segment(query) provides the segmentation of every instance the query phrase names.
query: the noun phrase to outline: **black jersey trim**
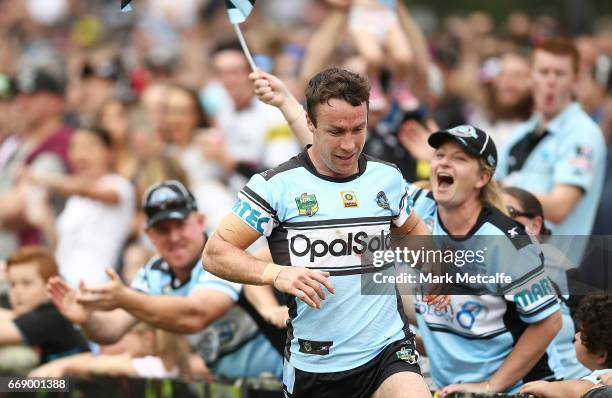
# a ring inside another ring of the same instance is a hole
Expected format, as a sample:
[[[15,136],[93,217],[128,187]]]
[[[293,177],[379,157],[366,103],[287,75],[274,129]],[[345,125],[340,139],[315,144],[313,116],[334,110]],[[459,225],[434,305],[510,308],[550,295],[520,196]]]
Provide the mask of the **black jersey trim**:
[[[264,179],[264,180],[268,181],[275,176],[281,173],[297,168],[302,167],[306,167],[299,155],[297,155],[282,163],[278,166],[259,173]]]
[[[277,213],[268,202],[247,186],[245,186],[241,191],[241,193],[272,215],[273,218],[278,221]]]
[[[308,144],[303,152],[297,155],[297,156],[304,167],[312,174],[321,179],[332,182],[340,183],[349,182],[354,180],[358,178],[365,173],[367,166],[367,161],[365,156],[362,152],[358,159],[358,172],[350,176],[344,177],[336,177],[328,176],[321,174],[317,171],[308,154],[308,150],[312,145]]]
[[[362,226],[384,224],[388,224],[392,221],[392,216],[382,216],[378,217],[364,217],[340,219],[331,219],[310,221],[283,223],[279,225],[280,228],[293,229],[316,229],[346,226]]]
[[[478,335],[472,335],[459,332],[453,329],[449,328],[445,326],[427,323],[430,330],[439,332],[452,334],[457,335],[470,340],[480,340],[491,339],[504,334],[508,332],[507,328],[498,329],[493,331]]]

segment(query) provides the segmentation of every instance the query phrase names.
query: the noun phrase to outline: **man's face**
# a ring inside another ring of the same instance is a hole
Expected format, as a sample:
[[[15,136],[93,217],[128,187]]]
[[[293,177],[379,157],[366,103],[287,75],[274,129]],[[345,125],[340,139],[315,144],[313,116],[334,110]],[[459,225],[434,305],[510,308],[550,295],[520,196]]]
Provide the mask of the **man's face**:
[[[498,74],[493,83],[495,88],[495,94],[500,105],[507,107],[515,106],[519,103],[526,97],[530,95],[531,88],[530,73],[530,69],[528,63],[520,57],[512,54],[507,54],[502,60],[500,73]]]
[[[346,177],[358,173],[358,160],[364,145],[366,136],[367,112],[367,107],[365,102],[357,106],[353,106],[344,100],[332,99],[316,106],[316,128],[311,120],[307,121],[309,128],[313,134],[313,161],[318,170],[322,174],[334,177]]]
[[[244,56],[241,52],[234,50],[226,50],[218,53],[214,56],[213,61],[214,70],[216,75],[230,95],[238,109],[247,107],[253,97],[252,84],[248,78],[250,71],[249,66]]]
[[[46,284],[39,272],[38,266],[34,263],[26,263],[12,266],[8,268],[7,277],[10,285],[9,294],[9,299],[12,309],[17,315],[21,315],[30,312],[42,304],[49,301],[49,297],[46,290]]]
[[[183,269],[191,267],[194,262],[201,256],[204,243],[204,228],[205,224],[203,215],[193,211],[185,220],[163,220],[146,229],[147,234],[158,251],[161,256],[167,261],[171,268],[178,269]]]
[[[536,50],[533,57],[532,73],[533,91],[533,95],[535,106],[535,111],[543,114],[546,120],[550,120],[560,113],[572,100],[572,96],[574,92],[577,81],[576,76],[573,70],[572,58],[568,55],[558,55],[541,50]]]
[[[24,118],[25,127],[29,129],[36,128],[51,117],[62,111],[60,106],[61,100],[52,94],[45,92],[37,92],[30,94],[21,94],[18,98],[18,105],[20,113]]]

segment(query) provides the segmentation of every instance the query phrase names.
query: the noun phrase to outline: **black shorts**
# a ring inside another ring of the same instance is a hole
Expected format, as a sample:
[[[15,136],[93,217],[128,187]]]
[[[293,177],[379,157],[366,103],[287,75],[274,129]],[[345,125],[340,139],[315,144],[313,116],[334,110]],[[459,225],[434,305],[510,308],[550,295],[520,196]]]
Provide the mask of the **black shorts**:
[[[291,398],[328,398],[346,397],[355,398],[370,398],[386,379],[396,373],[405,372],[412,372],[420,375],[420,368],[417,362],[418,356],[415,347],[414,336],[403,340],[399,340],[388,345],[383,351],[370,361],[356,368],[340,372],[322,373],[310,373],[294,368],[293,385],[291,389],[286,385],[282,386],[286,397]]]

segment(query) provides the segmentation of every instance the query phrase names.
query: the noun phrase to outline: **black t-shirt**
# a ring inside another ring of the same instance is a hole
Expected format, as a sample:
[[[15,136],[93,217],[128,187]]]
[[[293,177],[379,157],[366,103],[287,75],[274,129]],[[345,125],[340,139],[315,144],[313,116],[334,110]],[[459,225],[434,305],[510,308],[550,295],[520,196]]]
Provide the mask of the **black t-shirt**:
[[[26,345],[39,348],[41,351],[41,363],[45,363],[61,357],[89,351],[89,347],[85,339],[72,323],[62,316],[55,306],[50,303],[46,303],[33,310],[14,319],[14,323],[20,332]]]

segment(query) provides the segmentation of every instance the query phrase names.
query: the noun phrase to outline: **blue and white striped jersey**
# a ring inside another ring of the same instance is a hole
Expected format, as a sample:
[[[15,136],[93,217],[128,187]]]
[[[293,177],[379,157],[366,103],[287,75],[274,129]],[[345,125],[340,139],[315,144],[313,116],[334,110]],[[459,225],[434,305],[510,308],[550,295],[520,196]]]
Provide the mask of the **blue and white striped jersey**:
[[[475,225],[467,235],[470,239],[449,236],[438,215],[438,207],[431,192],[415,187],[409,187],[415,211],[431,229],[436,240],[443,240],[455,246],[468,244],[473,248],[486,249],[485,260],[479,273],[491,275],[502,272],[512,277],[512,282],[506,285],[493,285],[457,284],[452,287],[461,293],[452,296],[450,304],[440,311],[426,304],[420,296],[416,298],[417,322],[430,360],[432,378],[439,388],[455,383],[482,382],[491,378],[511,352],[514,345],[529,325],[542,320],[559,310],[558,300],[544,270],[542,253],[539,244],[526,234],[521,225],[491,206],[484,206]],[[552,379],[554,375],[548,364],[546,353],[523,380]],[[516,391],[521,383],[517,383],[509,391]]]
[[[361,255],[366,249],[379,250],[390,246],[390,227],[402,226],[412,212],[407,193],[407,185],[398,169],[393,165],[362,154],[359,159],[359,173],[348,178],[333,178],[319,174],[305,151],[278,167],[254,176],[239,194],[239,200],[232,211],[249,226],[267,237],[274,262],[281,265],[306,267],[330,272],[330,280],[336,290],[335,296],[328,293],[320,309],[313,309],[294,297],[289,298],[290,318],[285,356],[291,365],[300,370],[321,373],[342,371],[355,368],[371,360],[389,344],[412,334],[407,327],[399,298],[396,294],[382,295],[361,295],[361,275],[379,269],[367,264],[362,264]]]

